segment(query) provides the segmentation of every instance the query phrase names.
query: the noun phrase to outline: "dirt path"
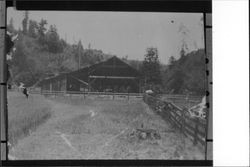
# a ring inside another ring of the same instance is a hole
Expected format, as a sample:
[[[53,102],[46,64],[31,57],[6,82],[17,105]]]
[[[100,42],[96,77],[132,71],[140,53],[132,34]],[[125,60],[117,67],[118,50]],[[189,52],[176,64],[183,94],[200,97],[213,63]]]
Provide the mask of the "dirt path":
[[[19,141],[17,145],[12,149],[10,151],[10,158],[13,159],[83,159],[110,159],[114,158],[131,159],[149,158],[160,159],[202,159],[203,157],[201,152],[187,141],[174,132],[165,122],[145,108],[138,114],[133,111],[126,113],[117,112],[115,108],[114,109],[110,108],[106,110],[99,107],[107,103],[100,102],[93,105],[72,105],[58,102],[51,100],[47,101],[51,105],[54,112],[51,118],[44,124],[39,127],[27,137]],[[131,132],[138,127],[147,125],[150,128],[159,129],[161,135],[161,139],[152,141],[135,139],[136,138],[130,136]],[[127,105],[126,104],[122,107],[126,110]]]

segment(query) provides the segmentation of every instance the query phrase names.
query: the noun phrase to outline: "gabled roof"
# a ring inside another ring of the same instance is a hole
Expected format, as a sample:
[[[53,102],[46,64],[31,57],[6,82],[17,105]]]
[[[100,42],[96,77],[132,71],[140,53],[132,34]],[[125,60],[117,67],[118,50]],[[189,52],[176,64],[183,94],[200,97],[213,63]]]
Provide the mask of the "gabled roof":
[[[137,77],[141,76],[139,72],[135,69],[126,63],[122,61],[122,60],[115,56],[112,57],[105,61],[97,63],[87,67],[77,70],[72,72],[66,73],[52,77],[45,79],[39,83],[42,83],[51,80],[62,78],[66,76],[73,76],[79,78],[81,78],[83,81],[88,75],[107,76],[115,76],[126,77],[130,76]]]
[[[94,64],[88,67],[83,68],[79,70],[68,73],[68,75],[73,75],[82,74],[84,73],[88,75],[106,75],[125,76],[132,76],[139,77],[141,74],[135,69],[126,63],[122,61],[122,60],[115,56],[112,57],[105,61]]]
[[[90,71],[90,75],[111,76],[123,76],[125,77],[130,76],[139,77],[140,75],[140,74],[137,70],[132,67],[115,56],[99,64],[97,64],[90,67],[92,67],[92,71]]]

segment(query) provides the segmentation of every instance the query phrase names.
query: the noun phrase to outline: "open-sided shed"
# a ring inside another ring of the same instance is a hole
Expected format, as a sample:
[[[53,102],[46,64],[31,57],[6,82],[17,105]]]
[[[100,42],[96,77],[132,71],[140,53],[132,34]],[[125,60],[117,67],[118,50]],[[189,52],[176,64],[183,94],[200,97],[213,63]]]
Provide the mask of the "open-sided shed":
[[[107,60],[79,70],[68,73],[63,74],[46,79],[40,82],[40,84],[42,91],[46,90],[47,91],[81,91],[79,92],[88,91],[94,91],[103,92],[107,91],[112,92],[131,92],[136,93],[140,92],[141,85],[140,80],[141,75],[138,71],[121,60],[115,56]]]

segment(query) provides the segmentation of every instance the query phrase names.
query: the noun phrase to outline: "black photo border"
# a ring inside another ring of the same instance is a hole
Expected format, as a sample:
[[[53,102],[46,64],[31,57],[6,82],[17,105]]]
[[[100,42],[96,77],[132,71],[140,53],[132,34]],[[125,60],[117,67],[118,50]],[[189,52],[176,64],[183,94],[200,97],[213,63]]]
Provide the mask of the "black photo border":
[[[101,1],[91,0],[93,1],[88,0],[68,1],[64,0],[58,1],[52,1],[46,0],[42,1],[36,0],[29,1],[19,0],[6,0],[6,7],[11,7],[15,6],[17,10],[49,10],[72,11],[116,11],[139,12],[164,12],[197,13],[212,13],[212,0],[161,0],[135,1],[129,0],[125,1],[123,0],[109,1],[105,0]],[[3,166],[131,166],[129,167],[136,166],[213,166],[213,160],[146,160],[148,159],[142,160],[74,160],[68,159],[70,160],[5,160],[1,161]]]

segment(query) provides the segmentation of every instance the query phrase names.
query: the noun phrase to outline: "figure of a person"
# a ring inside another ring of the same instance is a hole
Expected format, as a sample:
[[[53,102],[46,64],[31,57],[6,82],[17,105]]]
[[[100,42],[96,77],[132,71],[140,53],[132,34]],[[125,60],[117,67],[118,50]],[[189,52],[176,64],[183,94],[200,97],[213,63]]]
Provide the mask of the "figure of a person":
[[[23,93],[26,97],[27,99],[29,95],[28,96],[27,88],[25,86],[23,89]]]

